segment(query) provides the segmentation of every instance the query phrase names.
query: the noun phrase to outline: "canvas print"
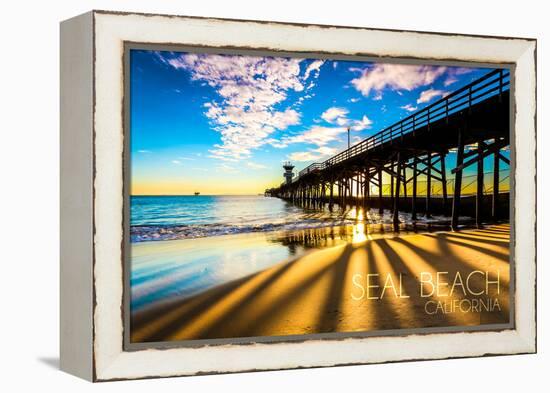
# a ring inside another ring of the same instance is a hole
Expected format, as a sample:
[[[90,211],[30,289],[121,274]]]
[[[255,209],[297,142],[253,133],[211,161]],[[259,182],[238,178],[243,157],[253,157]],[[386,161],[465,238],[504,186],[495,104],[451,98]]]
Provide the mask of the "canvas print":
[[[129,191],[126,262],[129,343],[180,343],[224,339],[302,339],[316,335],[378,335],[414,332],[506,328],[512,322],[513,262],[510,258],[511,127],[510,68],[464,64],[453,65],[378,59],[288,57],[276,54],[217,53],[144,47],[127,50],[126,97],[127,182]]]

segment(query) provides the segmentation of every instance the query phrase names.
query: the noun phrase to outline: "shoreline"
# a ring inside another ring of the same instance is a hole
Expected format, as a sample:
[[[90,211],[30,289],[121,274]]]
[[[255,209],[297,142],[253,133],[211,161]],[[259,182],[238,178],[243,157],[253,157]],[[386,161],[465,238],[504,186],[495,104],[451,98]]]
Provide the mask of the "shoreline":
[[[219,233],[213,234],[206,236],[183,236],[179,238],[162,238],[146,240],[133,241],[129,242],[132,246],[137,244],[173,241],[193,240],[245,235],[259,235],[263,234],[269,236],[282,234],[290,236],[297,233],[308,232],[318,232],[341,231],[342,228],[352,228],[361,224],[370,235],[379,235],[388,236],[414,233],[431,232],[450,230],[450,218],[432,218],[415,221],[403,221],[398,226],[399,230],[395,230],[394,224],[390,222],[370,222],[358,220],[343,224],[339,223],[306,227],[283,227],[287,224],[281,224],[280,228],[252,230],[239,232]],[[464,230],[475,229],[475,222],[470,217],[460,217],[460,229]],[[193,225],[134,225],[130,228],[173,228],[188,227],[192,229]],[[508,223],[504,219],[501,223]]]
[[[457,232],[443,231],[420,233],[393,233],[375,238],[359,238],[306,252],[188,297],[175,297],[169,301],[162,301],[132,313],[131,342],[147,342],[196,339],[288,335],[333,332],[369,331],[404,328],[454,326],[473,326],[483,324],[508,322],[510,306],[508,294],[510,275],[509,262],[509,224],[501,224]],[[487,272],[485,279],[491,282],[498,275],[498,293],[494,293],[494,284],[487,284],[488,296],[472,295],[480,293],[482,276],[479,272],[471,280],[471,292],[461,294],[459,284],[450,296],[420,296],[418,281],[430,274],[434,281],[439,272],[446,272],[445,280],[452,281],[458,273],[463,281],[474,271]],[[461,301],[463,305],[468,301],[474,309],[467,312],[455,308]],[[376,290],[386,287],[383,296],[368,293],[369,285]],[[483,309],[490,299],[492,307],[496,298],[499,309]],[[445,301],[440,310],[432,314],[427,312],[436,310],[438,301]],[[150,243],[171,243],[176,247],[183,240]],[[426,310],[426,301],[433,301],[432,309]],[[369,283],[365,281],[369,275],[373,281]]]

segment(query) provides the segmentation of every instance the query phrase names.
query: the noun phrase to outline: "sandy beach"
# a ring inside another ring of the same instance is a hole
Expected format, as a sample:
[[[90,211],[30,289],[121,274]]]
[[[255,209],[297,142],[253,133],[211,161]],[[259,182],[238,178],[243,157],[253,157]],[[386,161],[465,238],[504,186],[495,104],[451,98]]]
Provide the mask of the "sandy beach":
[[[263,336],[277,336],[332,332],[350,332],[423,327],[468,326],[508,322],[510,306],[509,297],[510,272],[509,265],[509,224],[504,224],[457,232],[440,232],[382,237],[373,239],[358,237],[354,241],[304,253],[277,264],[190,296],[172,298],[168,301],[156,302],[133,313],[131,317],[131,342],[141,342]]]

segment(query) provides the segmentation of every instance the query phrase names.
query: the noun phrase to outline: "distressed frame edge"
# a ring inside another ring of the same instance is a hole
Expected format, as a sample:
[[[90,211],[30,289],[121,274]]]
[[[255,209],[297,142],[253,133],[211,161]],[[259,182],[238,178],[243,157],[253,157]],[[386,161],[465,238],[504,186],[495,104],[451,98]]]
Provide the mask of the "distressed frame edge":
[[[532,331],[525,331],[522,326],[518,326],[511,338],[519,339],[516,343],[520,342],[523,349],[517,348],[508,354],[517,353],[532,353],[536,351],[536,314],[534,309],[532,314],[534,325]],[[111,377],[108,376],[109,372],[105,373],[101,372],[100,378],[93,378],[97,380],[131,379],[138,378],[159,377],[166,376],[193,375],[205,373],[200,371],[188,374],[184,373],[174,373],[162,375],[152,375],[123,377],[125,376],[118,377],[111,375]],[[535,75],[533,74],[534,86],[527,86],[536,89],[536,58],[532,55],[536,56],[536,42],[530,42],[532,48],[529,48],[529,42],[534,40],[527,40],[526,44],[528,44],[525,50],[525,56],[530,55]],[[397,360],[380,361],[381,362],[403,361],[414,360],[422,360],[448,358],[449,356],[441,355],[443,356],[431,356],[419,359],[418,358],[410,359],[403,357]],[[271,368],[265,368],[265,370],[276,369],[298,368],[303,367],[316,367],[335,366],[340,364],[319,365],[295,366]],[[451,356],[449,357],[466,357],[492,355],[506,354],[505,351],[488,354],[487,353],[477,354],[470,354]],[[536,97],[536,95],[532,101],[533,106],[533,114],[536,121]],[[239,370],[231,370],[217,371],[220,372],[232,372],[255,371],[254,370]],[[533,131],[533,135],[536,140],[536,122],[535,123],[531,131]],[[358,364],[374,363],[379,363],[379,361],[364,361]],[[536,225],[536,213],[533,212],[532,222]],[[536,234],[536,227],[532,227],[534,232],[530,232],[529,234]],[[273,22],[274,24],[285,25],[284,23],[277,22]],[[112,359],[116,364],[119,359]],[[534,278],[536,281],[536,268],[534,274]],[[536,194],[535,196],[534,203],[536,208]],[[536,259],[536,248],[533,255]],[[519,329],[520,331],[526,334],[518,334]],[[533,185],[536,187],[536,177]],[[437,33],[426,33],[428,34],[437,35]],[[393,34],[399,35],[399,31]],[[536,173],[536,161],[535,163],[535,175]],[[344,363],[347,364],[356,364],[358,363]],[[536,152],[536,142],[534,147]],[[533,296],[533,303],[535,299],[535,296]],[[443,334],[443,336],[447,336],[449,334]],[[250,23],[255,21],[246,21]],[[506,38],[498,37],[500,39],[504,39]],[[454,36],[462,36],[460,35],[451,35]]]
[[[59,349],[61,370],[90,381],[95,379],[93,345],[93,234],[94,230],[93,219],[93,103],[94,99],[93,84],[94,75],[93,68],[94,61],[93,12],[88,12],[60,23],[60,91],[60,240],[59,281],[60,329]]]
[[[515,268],[514,247],[510,242],[510,299],[513,303],[509,313],[510,319],[507,323],[490,324],[475,326],[451,326],[447,327],[390,329],[375,331],[353,332],[340,332],[277,336],[243,337],[224,339],[208,339],[152,342],[148,343],[132,343],[129,338],[128,328],[130,321],[129,287],[130,243],[129,237],[130,181],[131,175],[129,145],[130,132],[129,97],[130,54],[132,50],[159,50],[236,55],[265,56],[273,55],[287,57],[376,62],[381,60],[372,56],[292,52],[221,47],[191,46],[180,44],[144,43],[123,41],[123,75],[122,82],[124,86],[123,129],[124,146],[123,161],[123,193],[124,227],[122,252],[124,281],[123,296],[124,339],[123,350],[128,352],[151,349],[163,350],[177,348],[197,348],[209,346],[287,343],[295,344],[313,340],[336,340],[378,337],[402,337],[442,333],[495,332],[515,329]],[[515,63],[485,63],[466,61],[432,60],[390,57],[384,57],[383,62],[393,64],[405,63],[422,65],[429,61],[430,65],[501,68],[510,70],[510,89],[513,97],[510,101],[510,119],[511,155],[515,154],[514,110],[515,106]],[[510,218],[515,211],[513,200],[514,192],[514,176],[511,176],[510,199]],[[510,173],[515,171],[515,159],[512,159]],[[514,227],[510,228],[512,237]]]

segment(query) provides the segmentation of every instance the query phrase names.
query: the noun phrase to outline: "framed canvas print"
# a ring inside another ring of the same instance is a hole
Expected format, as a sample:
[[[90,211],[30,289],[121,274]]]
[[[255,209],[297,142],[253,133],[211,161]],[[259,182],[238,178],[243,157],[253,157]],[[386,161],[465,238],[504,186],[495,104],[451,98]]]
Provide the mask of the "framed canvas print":
[[[477,36],[94,11],[61,23],[61,368],[91,381],[97,381],[493,355],[534,353],[536,349],[536,257],[535,252],[536,188],[536,40]]]

